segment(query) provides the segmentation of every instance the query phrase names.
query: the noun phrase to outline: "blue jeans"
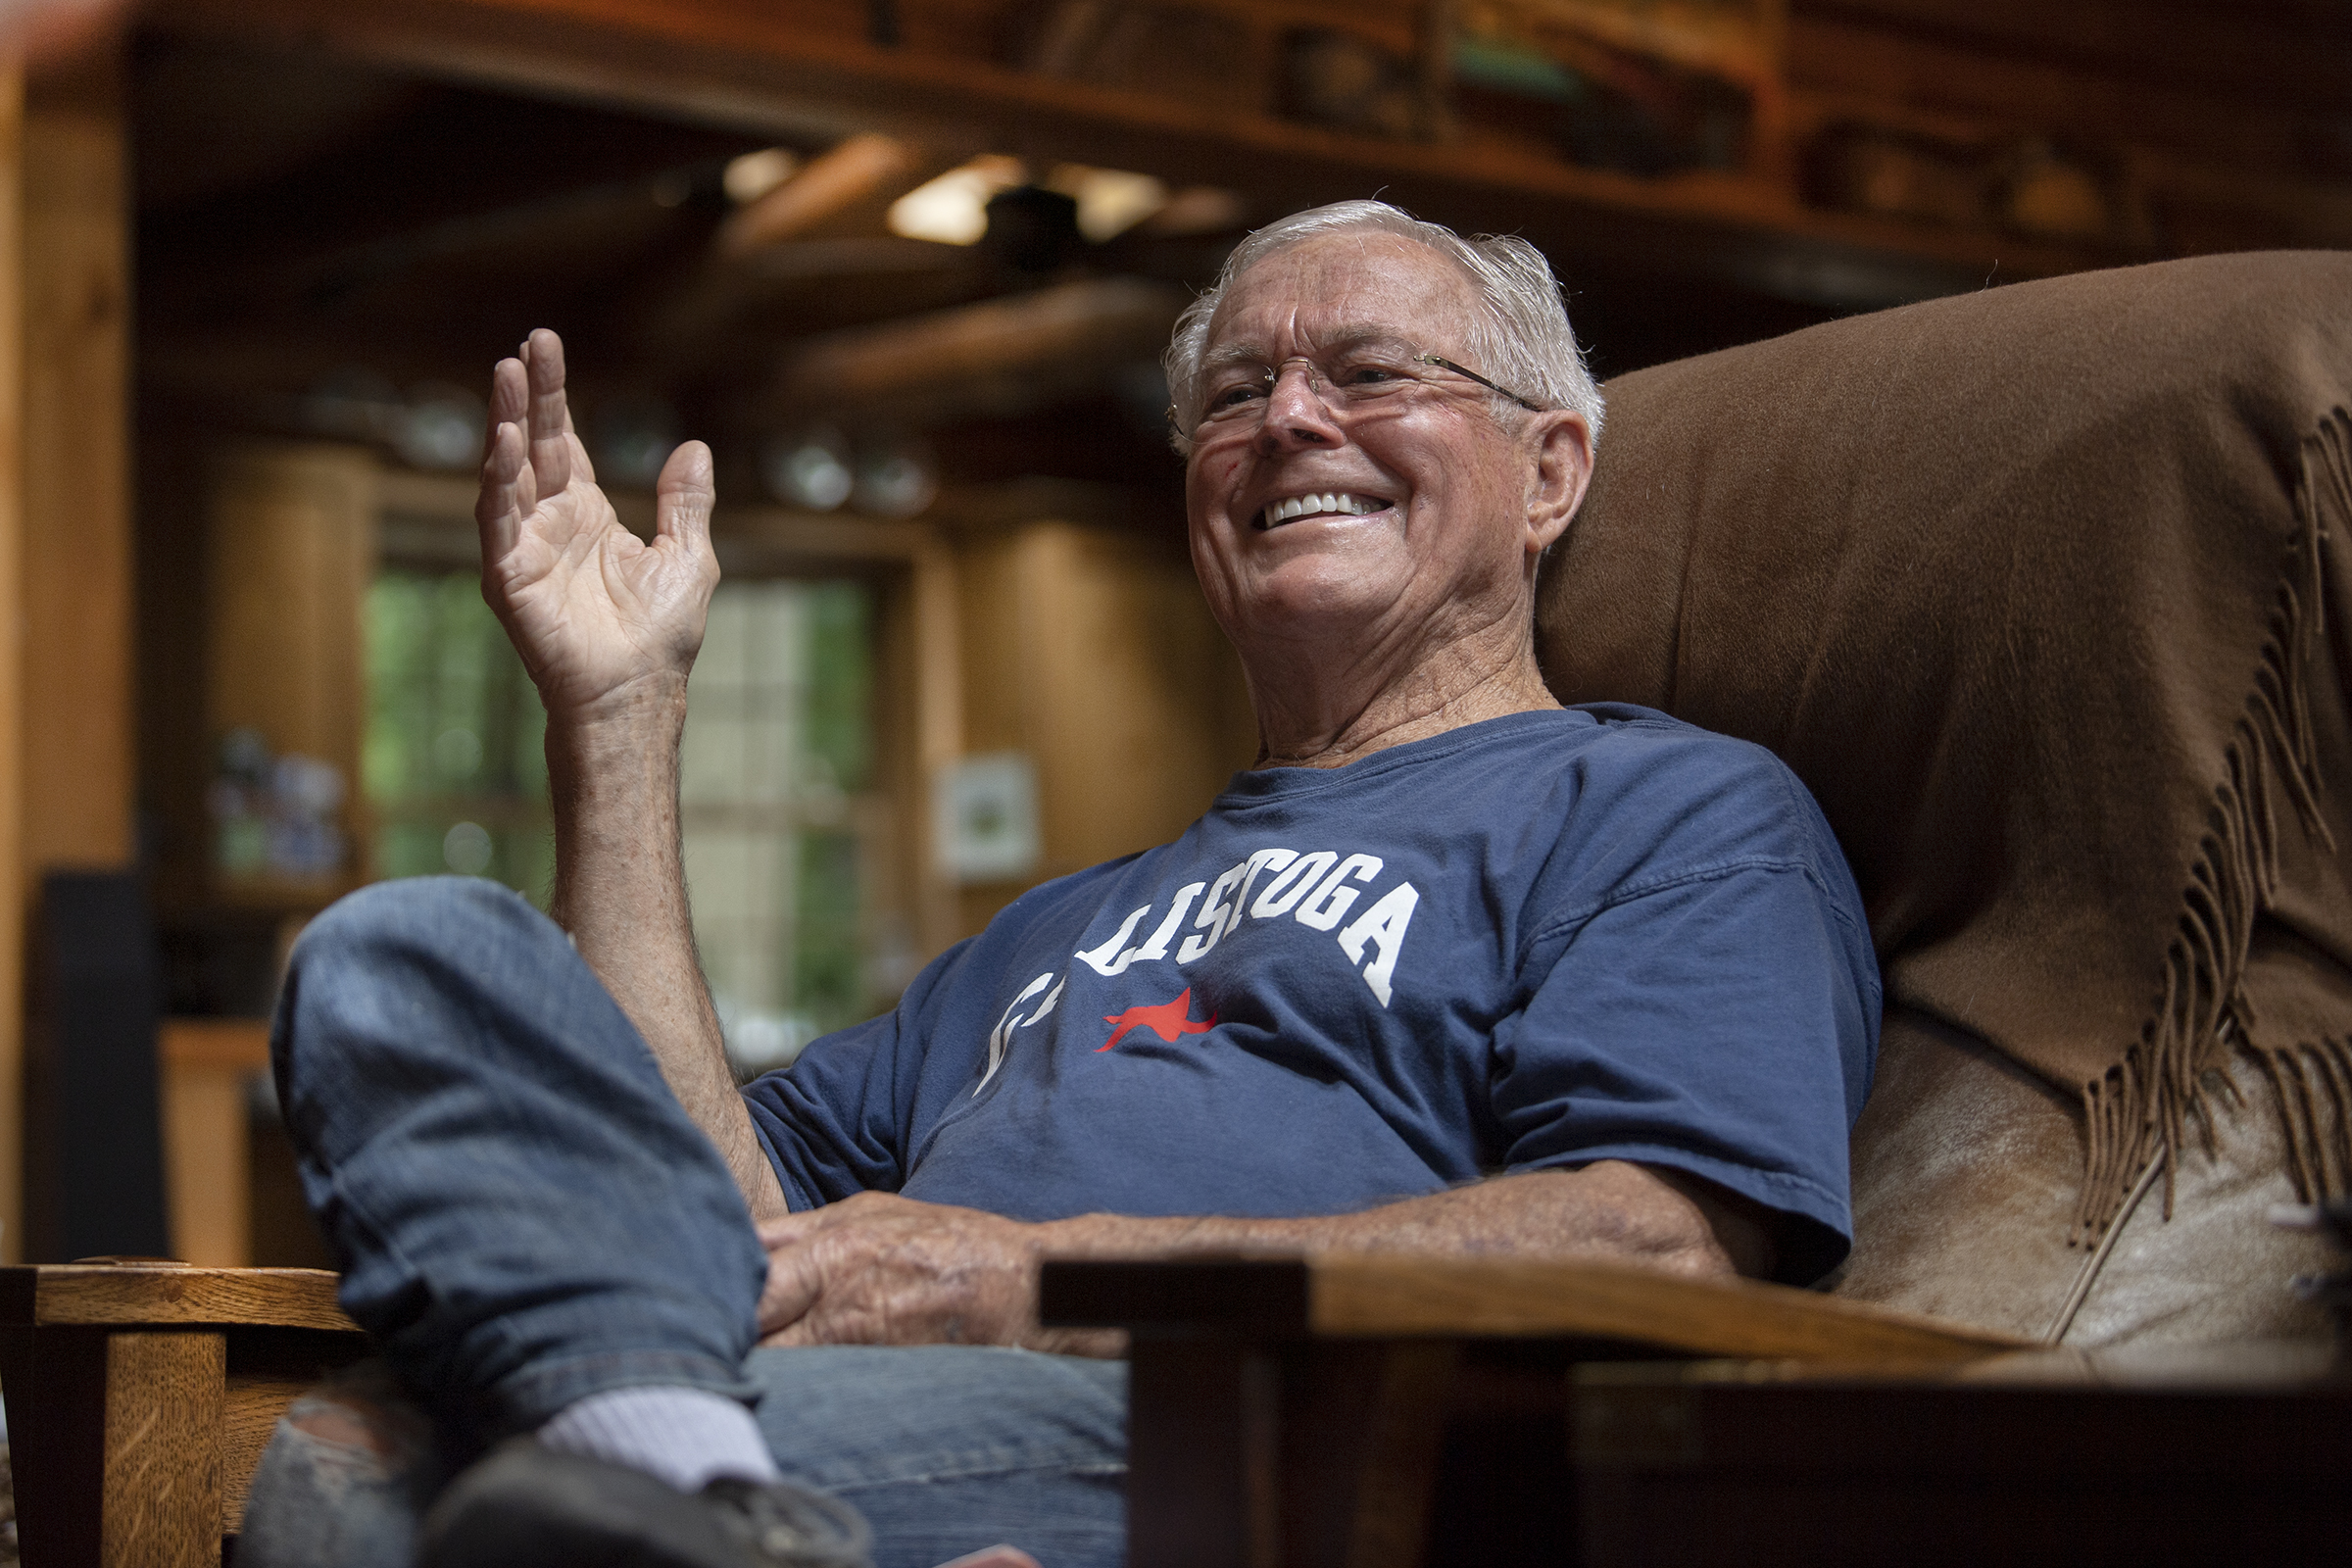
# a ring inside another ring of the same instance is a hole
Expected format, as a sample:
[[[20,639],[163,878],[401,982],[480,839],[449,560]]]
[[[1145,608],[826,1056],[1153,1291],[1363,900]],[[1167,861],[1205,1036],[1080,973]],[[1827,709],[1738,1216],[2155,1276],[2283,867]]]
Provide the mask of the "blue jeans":
[[[746,1399],[787,1475],[849,1496],[875,1525],[880,1564],[917,1568],[1006,1540],[1048,1565],[1115,1564],[1122,1558],[1124,1366],[983,1348],[754,1349],[756,1303],[766,1266],[742,1199],[718,1154],[670,1095],[648,1049],[560,929],[512,893],[476,879],[433,878],[379,884],[344,900],[315,922],[294,951],[273,1035],[276,1081],[308,1200],[343,1269],[342,1305],[377,1342],[384,1371],[321,1390],[282,1423],[257,1477],[239,1561],[262,1568],[303,1563],[406,1564],[416,1515],[449,1471],[500,1437],[532,1430],[573,1399],[633,1384],[686,1385]]]

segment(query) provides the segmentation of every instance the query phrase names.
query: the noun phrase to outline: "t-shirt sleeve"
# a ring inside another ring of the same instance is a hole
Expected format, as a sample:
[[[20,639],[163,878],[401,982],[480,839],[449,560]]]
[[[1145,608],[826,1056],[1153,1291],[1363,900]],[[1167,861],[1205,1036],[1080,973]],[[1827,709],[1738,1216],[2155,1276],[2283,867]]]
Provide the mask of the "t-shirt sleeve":
[[[743,1095],[757,1133],[794,1210],[813,1208],[866,1191],[898,1192],[906,1178],[905,1160],[914,1110],[926,1011],[971,944],[959,943],[927,966],[889,1012],[811,1042],[789,1067],[762,1075],[743,1088]]]
[[[1826,873],[1812,855],[1735,855],[1622,889],[1599,908],[1572,911],[1538,945],[1551,954],[1529,1003],[1498,1039],[1492,1103],[1503,1131],[1508,1170],[1537,1170],[1615,1158],[1682,1170],[1729,1188],[1777,1215],[1778,1277],[1805,1284],[1836,1266],[1851,1246],[1847,1139],[1868,1088],[1878,1027],[1879,996],[1875,965],[1841,860]]]

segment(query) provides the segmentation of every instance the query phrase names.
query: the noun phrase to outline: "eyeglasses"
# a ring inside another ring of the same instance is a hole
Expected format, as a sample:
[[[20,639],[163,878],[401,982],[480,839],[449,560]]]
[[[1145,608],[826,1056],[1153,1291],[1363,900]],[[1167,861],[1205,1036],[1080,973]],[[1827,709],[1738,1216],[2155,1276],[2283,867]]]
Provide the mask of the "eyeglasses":
[[[1205,384],[1202,411],[1196,432],[1255,419],[1278,383],[1282,369],[1293,363],[1304,366],[1310,390],[1336,414],[1346,415],[1438,380],[1425,367],[1454,373],[1503,397],[1529,412],[1547,412],[1547,407],[1445,357],[1389,348],[1359,348],[1344,352],[1321,364],[1300,355],[1273,367],[1243,362],[1210,373]],[[1176,413],[1172,406],[1168,415],[1173,422]]]

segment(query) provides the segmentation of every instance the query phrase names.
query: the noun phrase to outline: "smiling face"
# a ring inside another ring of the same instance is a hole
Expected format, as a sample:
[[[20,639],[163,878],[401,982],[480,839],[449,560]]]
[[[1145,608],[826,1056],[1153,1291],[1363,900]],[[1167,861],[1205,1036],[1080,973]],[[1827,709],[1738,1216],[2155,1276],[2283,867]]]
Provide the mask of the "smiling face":
[[[1483,306],[1469,278],[1446,256],[1392,232],[1362,231],[1315,237],[1275,253],[1235,279],[1218,308],[1205,344],[1202,378],[1209,416],[1198,429],[1186,475],[1192,552],[1209,606],[1247,657],[1273,644],[1317,644],[1342,657],[1380,656],[1403,668],[1427,648],[1530,612],[1534,557],[1565,523],[1582,484],[1583,426],[1573,414],[1534,414],[1506,428],[1483,386],[1415,359],[1430,354],[1471,366],[1464,329]],[[1564,508],[1544,459],[1564,424],[1575,453]]]

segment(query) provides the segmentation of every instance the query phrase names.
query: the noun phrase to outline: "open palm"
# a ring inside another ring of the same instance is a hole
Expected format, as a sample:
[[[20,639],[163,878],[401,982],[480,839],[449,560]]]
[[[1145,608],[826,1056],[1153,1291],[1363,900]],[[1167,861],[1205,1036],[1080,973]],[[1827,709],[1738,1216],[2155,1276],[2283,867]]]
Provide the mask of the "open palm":
[[[700,442],[687,442],[671,454],[657,482],[657,533],[650,545],[624,529],[601,489],[567,412],[563,346],[556,333],[541,328],[494,371],[491,437],[476,513],[482,547],[484,596],[508,629],[552,716],[592,718],[687,675],[702,640],[710,598],[719,574],[709,537],[713,498],[710,452]]]

